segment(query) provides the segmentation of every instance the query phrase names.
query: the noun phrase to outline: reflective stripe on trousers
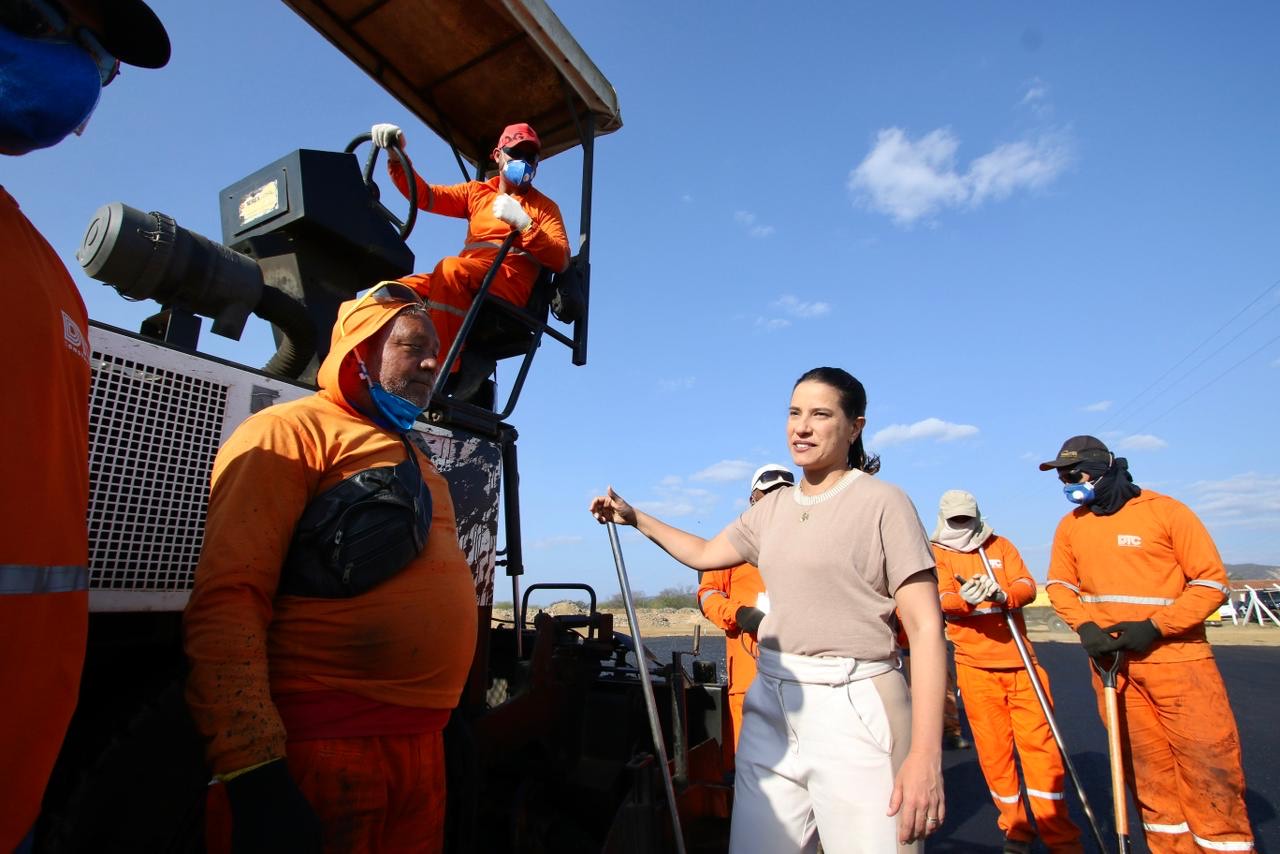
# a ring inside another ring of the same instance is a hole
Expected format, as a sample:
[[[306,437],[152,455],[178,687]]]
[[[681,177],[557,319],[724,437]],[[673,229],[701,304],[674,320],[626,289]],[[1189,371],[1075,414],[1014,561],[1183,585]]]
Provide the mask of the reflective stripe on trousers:
[[[1246,840],[1236,841],[1216,841],[1203,838],[1190,832],[1189,825],[1185,822],[1174,824],[1157,824],[1143,822],[1143,829],[1149,833],[1172,834],[1190,834],[1192,838],[1199,847],[1214,851],[1250,851],[1254,849],[1254,843]]]
[[[43,566],[20,564],[0,564],[0,595],[28,595],[80,591],[88,588],[88,576],[87,567],[80,565]]]

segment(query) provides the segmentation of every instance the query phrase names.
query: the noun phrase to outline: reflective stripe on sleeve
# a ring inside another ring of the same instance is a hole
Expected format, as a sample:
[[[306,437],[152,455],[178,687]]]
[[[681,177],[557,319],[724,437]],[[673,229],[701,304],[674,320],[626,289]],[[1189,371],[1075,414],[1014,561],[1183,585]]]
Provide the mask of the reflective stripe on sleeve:
[[[494,242],[476,242],[464,244],[463,251],[474,250],[491,249],[496,250],[500,248],[501,244]],[[532,258],[528,252],[518,247],[512,246],[509,250],[509,254],[526,256]]]
[[[1016,794],[1008,796],[1002,796],[991,790],[989,790],[991,797],[1003,803],[1011,804],[1016,803],[1020,800],[1020,796]]]
[[[1227,841],[1219,841],[1207,840],[1192,833],[1193,838],[1197,845],[1203,848],[1216,851],[1250,851],[1254,849],[1254,845],[1252,841],[1245,840]]]
[[[964,615],[946,615],[946,619],[950,621],[967,619],[972,617],[989,614],[1000,613],[1002,609],[998,607],[985,607],[983,608],[977,608],[968,614]]]
[[[1113,603],[1143,605],[1171,605],[1176,601],[1172,598],[1119,595],[1098,595],[1080,594],[1081,601],[1089,603]]]
[[[1143,822],[1144,830],[1149,832],[1170,834],[1181,833],[1189,833],[1189,825],[1185,822],[1177,824],[1157,824]]]
[[[0,595],[26,595],[67,592],[86,590],[88,586],[88,578],[87,567],[79,565],[41,566],[17,564],[0,564]]]
[[[428,309],[434,311],[440,311],[446,313],[453,314],[460,317],[466,317],[467,311],[453,306],[428,300],[424,303]]]
[[[1028,788],[1026,793],[1031,797],[1035,797],[1043,799],[1056,800],[1064,800],[1064,793],[1060,791],[1058,792],[1049,792],[1036,790]]]
[[[1078,596],[1081,592],[1080,588],[1067,582],[1059,580],[1050,580],[1046,582],[1046,588],[1055,585],[1060,585],[1074,591]]]
[[[1210,580],[1203,580],[1197,579],[1188,582],[1188,586],[1202,586],[1211,588],[1219,591],[1225,596],[1229,596],[1232,590],[1226,585]]]
[[[699,608],[703,607],[708,597],[716,595],[728,598],[721,590],[709,589],[699,596]]]
[[[1034,586],[1034,581],[1028,577],[1021,577],[1012,582],[1015,584],[1019,583],[1023,583],[1028,584]]]

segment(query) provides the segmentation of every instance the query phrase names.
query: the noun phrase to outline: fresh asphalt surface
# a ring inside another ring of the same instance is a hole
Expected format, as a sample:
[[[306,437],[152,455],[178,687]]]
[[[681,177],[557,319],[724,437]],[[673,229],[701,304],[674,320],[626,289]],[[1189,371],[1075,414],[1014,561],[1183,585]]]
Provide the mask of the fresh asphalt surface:
[[[1242,739],[1247,790],[1246,799],[1258,851],[1280,854],[1280,719],[1280,646],[1215,646],[1214,653],[1223,676]],[[1040,641],[1034,642],[1038,658],[1048,672],[1055,701],[1057,721],[1107,844],[1107,852],[1115,852],[1106,735],[1099,718],[1085,655],[1076,644]],[[943,758],[946,795],[946,817],[942,827],[926,845],[930,854],[1000,854],[1002,837],[996,825],[996,816],[973,749],[946,751]],[[692,637],[645,638],[646,645],[663,661],[670,661],[670,650],[691,647]],[[1072,816],[1084,832],[1086,851],[1098,850],[1073,787],[1067,779]],[[724,673],[724,636],[703,636],[701,659],[719,661],[720,673]],[[1148,852],[1135,809],[1130,801],[1130,834],[1133,852]]]

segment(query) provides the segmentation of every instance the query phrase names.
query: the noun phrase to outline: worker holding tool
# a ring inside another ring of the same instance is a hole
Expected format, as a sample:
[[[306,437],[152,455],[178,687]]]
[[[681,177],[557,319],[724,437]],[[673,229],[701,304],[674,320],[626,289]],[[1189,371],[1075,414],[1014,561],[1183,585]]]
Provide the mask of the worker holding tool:
[[[1119,650],[1125,662],[1117,676],[1124,771],[1140,811],[1148,846],[1152,852],[1252,851],[1253,839],[1246,812],[1240,742],[1224,686],[1205,635],[1204,621],[1229,595],[1228,579],[1219,553],[1202,523],[1188,507],[1168,496],[1137,487],[1125,459],[1115,457],[1099,438],[1083,435],[1067,439],[1054,459],[1040,464],[1041,471],[1056,470],[1068,500],[1077,506],[1061,520],[1054,537],[1047,586],[1055,611],[1077,632],[1088,655],[1105,660]],[[1101,711],[1106,721],[1102,682],[1093,674]]]
[[[425,299],[440,340],[442,360],[450,348],[505,236],[516,233],[512,248],[504,258],[489,293],[522,308],[528,300],[543,267],[556,274],[565,270],[570,260],[569,244],[559,206],[533,186],[542,146],[536,131],[526,123],[515,123],[504,128],[491,155],[498,173],[486,181],[472,181],[451,185],[428,184],[417,176],[417,204],[424,211],[468,220],[467,238],[460,254],[443,258],[430,274],[414,274],[401,280],[416,289]],[[404,131],[392,124],[380,123],[371,127],[372,142],[379,147],[406,146]],[[398,189],[409,198],[408,175],[397,157],[388,158],[388,171]],[[458,372],[460,362],[454,362],[453,371]]]
[[[734,567],[702,573],[697,594],[699,608],[709,620],[724,629],[726,636],[727,695],[732,733],[731,742],[723,747],[726,772],[733,769],[733,758],[741,731],[743,704],[746,693],[756,675],[757,633],[769,607],[767,594],[758,569],[750,563],[741,563]],[[752,477],[749,504],[753,505],[767,494],[794,485],[794,475],[781,464],[771,463],[758,468]]]
[[[1036,587],[1017,549],[982,519],[975,496],[961,490],[949,490],[941,496],[937,525],[931,537],[938,569],[940,602],[947,624],[948,639],[954,644],[957,677],[981,767],[999,816],[998,824],[1005,837],[1003,851],[1010,854],[1029,852],[1037,831],[1052,854],[1076,854],[1083,851],[1079,828],[1070,820],[1064,796],[1064,765],[1046,714],[1040,705],[1030,679],[1038,677],[1048,699],[1049,680],[1026,643],[1035,674],[1028,673],[1014,642],[1012,625],[1027,642],[1021,608],[1035,599]],[[1033,830],[1023,798],[1013,753],[1016,746],[1029,804],[1036,822]],[[984,550],[995,577],[987,575],[979,549]]]

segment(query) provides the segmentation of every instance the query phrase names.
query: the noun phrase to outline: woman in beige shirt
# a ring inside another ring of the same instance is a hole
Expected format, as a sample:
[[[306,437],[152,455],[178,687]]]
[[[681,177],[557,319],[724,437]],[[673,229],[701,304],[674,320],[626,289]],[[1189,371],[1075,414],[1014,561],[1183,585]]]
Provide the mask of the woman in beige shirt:
[[[867,396],[861,383],[841,369],[823,367],[804,373],[792,391],[786,435],[793,462],[805,472],[797,488],[770,493],[710,540],[679,530],[631,506],[612,490],[592,500],[590,510],[599,521],[631,525],[685,565],[698,570],[720,569],[746,561],[758,565],[770,594],[771,608],[760,627],[759,676],[747,696],[740,744],[730,851],[739,854],[816,851],[819,836],[827,854],[883,854],[887,851],[917,851],[944,818],[940,742],[946,666],[933,556],[916,510],[901,489],[869,475],[878,469],[878,459],[867,459],[862,443]],[[912,646],[914,705],[901,674],[892,625],[896,609]]]

